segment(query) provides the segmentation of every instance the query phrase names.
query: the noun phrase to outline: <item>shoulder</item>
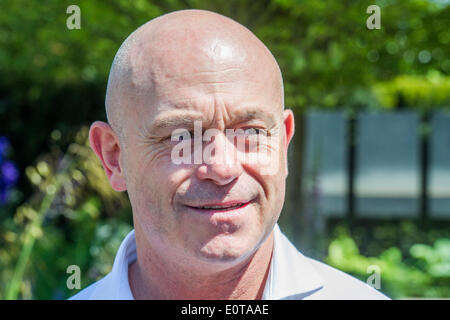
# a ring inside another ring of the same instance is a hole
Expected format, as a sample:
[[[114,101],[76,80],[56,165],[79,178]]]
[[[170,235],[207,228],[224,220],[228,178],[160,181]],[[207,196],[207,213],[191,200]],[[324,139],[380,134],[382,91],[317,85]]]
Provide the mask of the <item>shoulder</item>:
[[[363,299],[367,300],[390,299],[364,282],[357,279],[343,272],[317,260],[304,256],[289,240],[281,231],[278,226],[275,227],[274,248],[270,275],[267,288],[267,293],[266,297],[269,299],[306,299],[329,300],[350,300]]]
[[[308,261],[313,267],[324,281],[324,287],[311,296],[310,299],[328,299],[351,300],[388,300],[389,298],[374,288],[362,281],[322,262],[306,257]]]

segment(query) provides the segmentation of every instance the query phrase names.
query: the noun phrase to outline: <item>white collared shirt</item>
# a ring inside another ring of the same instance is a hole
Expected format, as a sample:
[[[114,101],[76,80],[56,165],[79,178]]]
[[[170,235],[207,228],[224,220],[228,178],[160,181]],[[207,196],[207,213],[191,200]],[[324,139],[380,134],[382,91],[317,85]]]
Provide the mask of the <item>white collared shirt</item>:
[[[277,224],[274,229],[274,248],[268,277],[265,285],[262,300],[295,299],[365,299],[369,300],[376,299],[389,299],[385,295],[363,282],[338,270],[316,260],[303,256],[284,235]],[[69,299],[80,300],[130,300],[134,299],[128,280],[128,265],[137,259],[134,229],[126,237],[121,244],[115,258],[112,271],[103,278],[84,289]]]

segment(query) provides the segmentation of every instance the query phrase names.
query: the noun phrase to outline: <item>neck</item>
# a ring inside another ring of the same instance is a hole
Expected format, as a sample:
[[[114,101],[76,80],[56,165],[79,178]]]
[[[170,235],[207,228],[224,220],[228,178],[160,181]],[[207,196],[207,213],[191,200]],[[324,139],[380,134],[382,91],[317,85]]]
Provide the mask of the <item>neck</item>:
[[[182,300],[186,299],[195,300],[209,300],[244,299],[248,300],[261,299],[269,271],[273,247],[273,231],[254,254],[239,264],[215,271],[201,272],[186,267],[187,263],[180,264],[166,256],[156,254],[146,246],[140,246],[137,236],[137,260],[129,266],[129,281],[131,290],[135,299],[153,299]]]

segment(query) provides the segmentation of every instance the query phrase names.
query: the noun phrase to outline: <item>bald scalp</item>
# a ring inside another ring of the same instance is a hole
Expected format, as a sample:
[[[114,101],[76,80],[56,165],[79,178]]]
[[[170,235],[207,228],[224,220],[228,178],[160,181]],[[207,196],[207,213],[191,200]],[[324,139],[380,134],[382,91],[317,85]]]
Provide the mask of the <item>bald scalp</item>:
[[[234,20],[216,13],[202,10],[180,10],[160,16],[147,22],[128,36],[117,52],[112,64],[108,80],[105,102],[107,120],[115,132],[122,138],[128,111],[132,112],[133,108],[141,104],[140,97],[145,95],[155,102],[161,98],[158,94],[158,87],[166,84],[169,77],[191,75],[199,70],[197,66],[202,66],[211,72],[232,69],[234,65],[245,66],[249,75],[260,79],[267,80],[277,95],[281,107],[280,112],[284,106],[284,95],[282,75],[279,67],[274,57],[264,44],[249,30]]]

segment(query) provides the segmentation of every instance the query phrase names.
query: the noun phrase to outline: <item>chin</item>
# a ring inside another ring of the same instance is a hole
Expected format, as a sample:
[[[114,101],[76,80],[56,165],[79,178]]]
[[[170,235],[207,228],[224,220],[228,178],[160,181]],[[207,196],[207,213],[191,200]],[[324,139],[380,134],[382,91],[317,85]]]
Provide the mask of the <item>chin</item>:
[[[214,264],[235,264],[244,260],[256,251],[258,243],[258,241],[253,239],[244,239],[228,235],[220,235],[210,240],[199,249],[198,254],[203,261]]]

